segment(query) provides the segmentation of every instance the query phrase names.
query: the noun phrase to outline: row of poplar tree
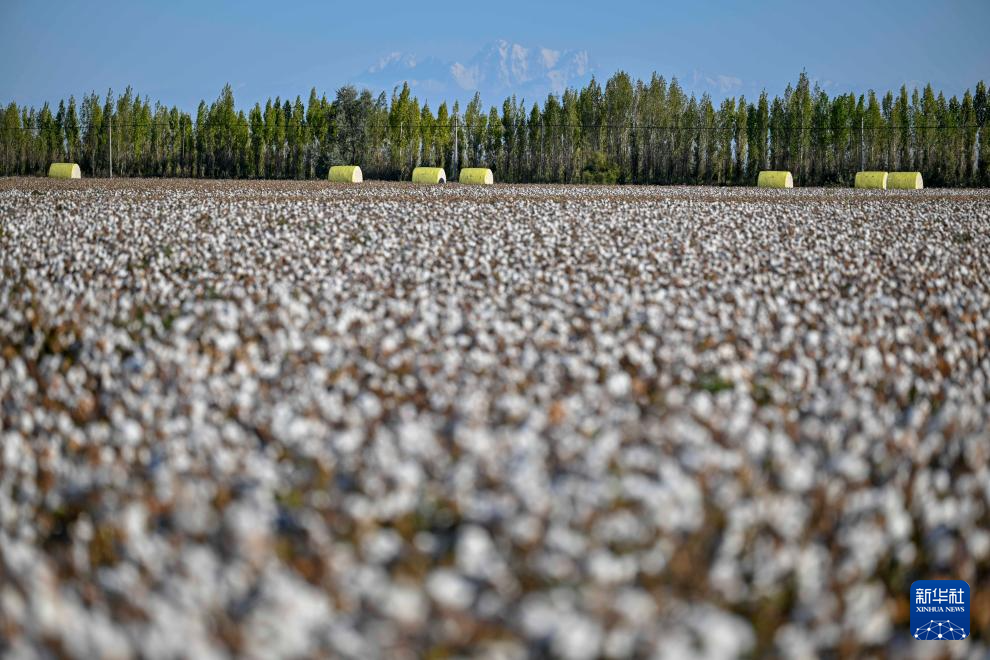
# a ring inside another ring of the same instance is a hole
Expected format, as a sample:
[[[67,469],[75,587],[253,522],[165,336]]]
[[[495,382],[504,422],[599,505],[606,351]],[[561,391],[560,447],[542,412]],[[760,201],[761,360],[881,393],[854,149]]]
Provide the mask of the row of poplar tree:
[[[728,98],[716,106],[708,95],[687,95],[675,78],[668,82],[657,74],[644,82],[619,71],[602,86],[596,81],[529,106],[513,97],[485,112],[478,95],[463,108],[442,103],[435,112],[412,96],[407,85],[377,96],[345,85],[332,100],[311,91],[308,102],[276,99],[239,111],[229,84],[212,104],[200,103],[195,116],[136,95],[129,87],[121,96],[92,94],[38,109],[8,104],[0,119],[0,175],[43,174],[52,161],[78,162],[86,176],[107,176],[112,152],[114,175],[229,178],[323,178],[333,164],[360,164],[367,178],[405,179],[417,165],[443,166],[453,179],[461,166],[491,167],[500,181],[689,184],[751,184],[760,169],[787,169],[804,185],[849,184],[858,169],[921,170],[928,184],[948,186],[990,185],[990,110],[985,83],[949,99],[928,85],[922,90],[830,96],[801,73],[797,83],[771,99],[765,92],[756,100]]]

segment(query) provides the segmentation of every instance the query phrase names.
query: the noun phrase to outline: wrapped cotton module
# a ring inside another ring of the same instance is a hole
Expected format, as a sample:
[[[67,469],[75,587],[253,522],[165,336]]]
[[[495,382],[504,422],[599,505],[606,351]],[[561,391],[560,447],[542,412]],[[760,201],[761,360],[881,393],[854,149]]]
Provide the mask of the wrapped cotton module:
[[[446,174],[443,168],[429,167],[416,167],[412,173],[412,181],[416,183],[432,184],[445,183],[447,179]]]
[[[923,188],[923,179],[920,172],[891,172],[888,177],[887,186],[890,189],[906,189],[911,190]]]
[[[465,168],[460,171],[459,178],[459,183],[463,184],[486,185],[490,185],[494,183],[494,177],[491,169],[485,168]]]
[[[49,169],[48,176],[51,178],[74,179],[81,179],[81,172],[77,163],[52,163]]]
[[[760,171],[758,177],[757,186],[763,188],[793,188],[793,179],[792,174],[788,171]]]
[[[855,176],[854,187],[861,189],[886,189],[888,186],[888,173],[881,171],[859,171]]]
[[[342,183],[358,183],[363,181],[363,175],[360,167],[353,165],[347,165],[345,166],[332,166],[329,171],[328,178],[329,182]]]

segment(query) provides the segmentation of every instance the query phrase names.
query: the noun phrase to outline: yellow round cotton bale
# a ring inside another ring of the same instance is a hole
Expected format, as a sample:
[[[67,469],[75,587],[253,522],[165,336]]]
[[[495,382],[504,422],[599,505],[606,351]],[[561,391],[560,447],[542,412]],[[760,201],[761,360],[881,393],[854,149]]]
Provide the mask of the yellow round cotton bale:
[[[459,178],[459,183],[463,184],[484,185],[490,185],[494,183],[494,178],[491,169],[485,168],[465,168],[460,171]]]
[[[443,168],[429,167],[416,167],[412,173],[412,181],[416,183],[431,184],[446,183],[447,177]]]
[[[332,166],[329,171],[328,176],[328,181],[336,183],[358,183],[363,181],[363,175],[360,166],[352,165],[342,165],[340,166]]]
[[[788,171],[760,171],[758,175],[757,186],[763,188],[793,188],[793,179],[792,174]]]
[[[888,173],[880,171],[859,171],[855,176],[854,187],[864,189],[886,189],[888,186]]]
[[[914,190],[923,188],[923,179],[920,172],[890,172],[887,182],[888,189],[903,189]]]
[[[49,170],[48,175],[51,178],[74,179],[81,179],[81,172],[77,163],[52,163]]]

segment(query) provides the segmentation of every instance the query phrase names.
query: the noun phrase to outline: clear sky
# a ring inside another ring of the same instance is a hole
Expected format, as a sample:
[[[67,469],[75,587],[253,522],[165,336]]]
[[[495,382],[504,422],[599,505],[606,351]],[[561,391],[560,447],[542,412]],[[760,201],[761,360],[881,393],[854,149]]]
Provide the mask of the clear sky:
[[[231,82],[240,107],[269,96],[307,96],[311,86],[330,95],[343,83],[386,80],[368,75],[369,68],[395,52],[407,57],[407,67],[387,74],[416,77],[422,61],[430,59],[433,75],[461,62],[487,66],[477,54],[500,38],[536,52],[586,53],[590,68],[562,73],[571,84],[593,71],[601,80],[620,68],[642,78],[654,71],[679,78],[689,91],[751,96],[764,88],[776,94],[803,69],[831,93],[891,88],[928,82],[949,93],[958,93],[990,75],[990,0],[835,0],[812,3],[796,1],[717,1],[553,2],[506,0],[478,3],[369,2],[139,1],[54,2],[0,0],[0,101],[34,104],[112,87],[117,93],[130,83],[138,93],[192,110],[200,99],[213,100],[224,83]],[[431,88],[433,95],[464,95],[471,91],[443,81]]]

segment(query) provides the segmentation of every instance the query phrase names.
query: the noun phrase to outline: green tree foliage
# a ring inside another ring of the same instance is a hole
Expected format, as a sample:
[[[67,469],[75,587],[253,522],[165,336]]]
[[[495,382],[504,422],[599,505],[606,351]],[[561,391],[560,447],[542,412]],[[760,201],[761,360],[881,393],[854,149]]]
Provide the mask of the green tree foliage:
[[[975,179],[979,185],[990,186],[990,102],[985,83],[982,81],[977,84],[974,96],[974,115],[978,126],[977,149],[977,159]]]
[[[11,103],[0,109],[0,175],[44,174],[52,161],[77,161],[87,176],[108,175],[112,131],[114,175],[255,178],[324,178],[331,165],[357,163],[369,178],[405,179],[416,165],[443,166],[453,180],[462,166],[490,166],[502,182],[623,182],[665,184],[752,184],[761,168],[789,169],[801,185],[848,185],[858,169],[921,170],[928,184],[946,186],[990,186],[990,102],[984,81],[959,97],[947,97],[931,88],[830,96],[803,73],[777,98],[763,92],[755,102],[729,97],[716,104],[707,96],[687,95],[677,80],[654,75],[646,82],[619,71],[602,85],[594,77],[586,86],[534,101],[511,97],[486,111],[478,94],[464,108],[441,102],[436,111],[413,96],[408,84],[393,90],[390,98],[345,85],[329,100],[312,88],[307,101],[276,98],[239,111],[229,84],[210,105],[201,101],[194,115],[143,98],[128,87],[121,96],[91,94],[35,109]]]

